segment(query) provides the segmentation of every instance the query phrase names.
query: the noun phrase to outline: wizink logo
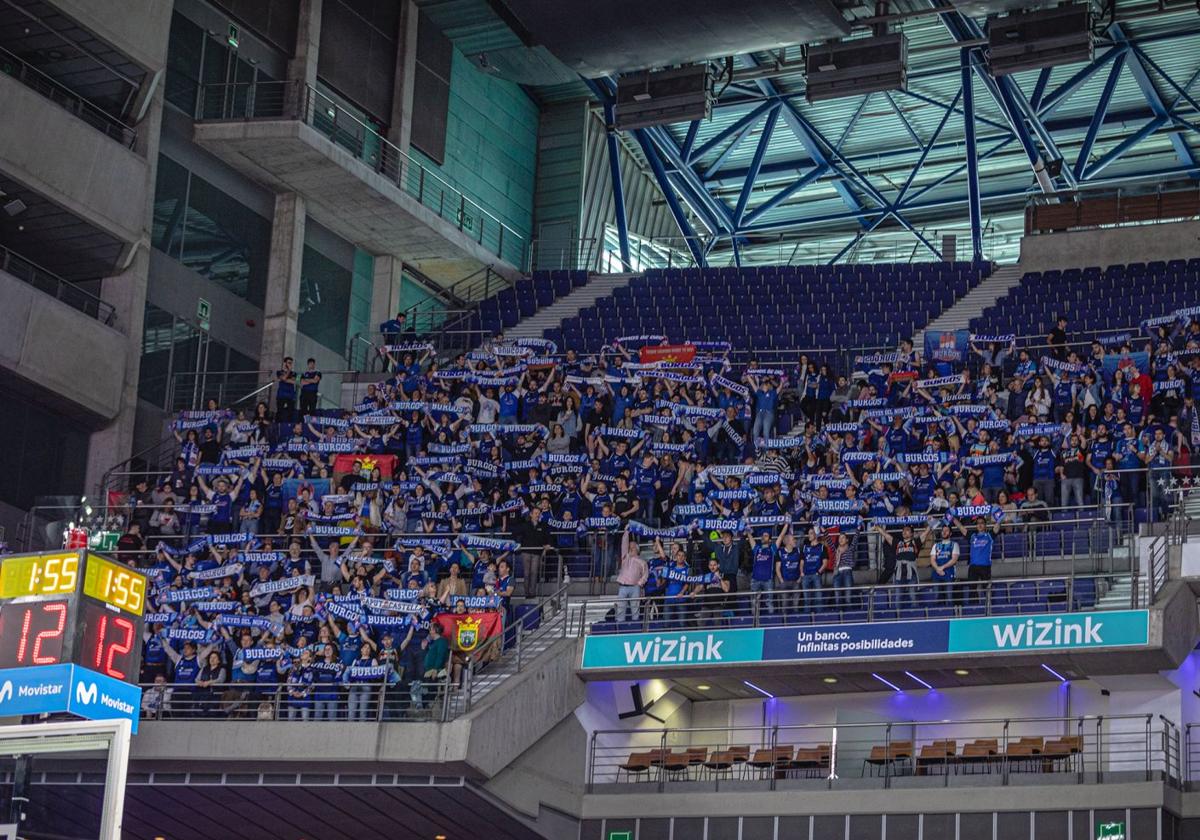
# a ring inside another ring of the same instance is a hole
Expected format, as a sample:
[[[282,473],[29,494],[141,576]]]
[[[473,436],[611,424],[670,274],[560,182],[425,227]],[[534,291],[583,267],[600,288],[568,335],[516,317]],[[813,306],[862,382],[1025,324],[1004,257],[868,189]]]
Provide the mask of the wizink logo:
[[[689,639],[687,635],[672,637],[656,636],[652,639],[633,642],[624,642],[624,651],[627,664],[669,664],[711,662],[722,662],[721,648],[725,641],[715,639],[712,634],[707,634],[700,639]]]
[[[1081,621],[1073,620],[1066,622],[1061,618],[1057,618],[1052,621],[1036,621],[1032,619],[1021,622],[992,626],[997,648],[1063,647],[1101,645],[1105,643],[1100,631],[1104,622],[1094,621],[1089,615]]]

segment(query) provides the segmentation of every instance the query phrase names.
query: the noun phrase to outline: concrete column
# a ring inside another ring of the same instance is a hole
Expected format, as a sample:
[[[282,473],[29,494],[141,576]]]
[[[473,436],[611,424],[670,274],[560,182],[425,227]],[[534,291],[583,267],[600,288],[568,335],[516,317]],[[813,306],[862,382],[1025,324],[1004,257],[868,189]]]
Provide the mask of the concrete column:
[[[370,317],[370,329],[374,331],[378,330],[379,325],[395,316],[400,308],[403,263],[400,258],[389,255],[375,256]]]
[[[99,499],[104,492],[103,479],[108,471],[130,458],[132,453],[138,404],[138,390],[149,267],[149,232],[152,226],[156,175],[163,106],[162,85],[157,85],[154,90],[138,128],[138,151],[146,160],[146,194],[142,238],[131,249],[121,274],[102,280],[100,296],[116,308],[116,327],[126,336],[126,359],[120,411],[109,424],[91,435],[84,484],[86,495]]]
[[[322,0],[299,0],[299,10],[296,45],[293,55],[287,66],[287,81],[291,83],[288,94],[294,113],[300,115],[300,107],[304,102],[306,86],[311,87],[316,85],[323,5]]]
[[[400,7],[391,117],[386,138],[407,156],[410,144],[417,47],[418,23],[418,9],[414,0],[402,0]],[[400,183],[404,183],[404,174],[402,170]]]
[[[305,204],[302,197],[293,193],[277,195],[275,202],[267,283],[264,307],[263,330],[260,358],[260,368],[273,371],[284,357],[295,354],[305,222]]]

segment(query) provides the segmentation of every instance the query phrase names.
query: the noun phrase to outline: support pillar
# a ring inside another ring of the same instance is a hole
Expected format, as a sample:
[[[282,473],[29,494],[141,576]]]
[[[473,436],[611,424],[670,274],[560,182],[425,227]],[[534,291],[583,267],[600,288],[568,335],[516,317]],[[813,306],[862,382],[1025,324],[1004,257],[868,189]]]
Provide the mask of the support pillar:
[[[962,49],[960,68],[962,84],[962,102],[963,106],[965,147],[968,181],[968,200],[971,228],[972,260],[977,263],[981,261],[983,248],[982,237],[981,201],[979,180],[973,88],[973,76],[969,49]]]
[[[408,154],[410,143],[416,65],[419,10],[414,0],[401,0],[396,42],[397,46],[391,112],[386,139],[399,148],[403,153]]]
[[[317,79],[318,58],[320,45],[323,4],[322,0],[299,0],[299,9],[295,50],[287,65],[288,101],[290,112],[303,119],[302,109],[306,101],[306,88],[315,86]]]
[[[370,316],[370,329],[377,334],[372,336],[372,341],[376,341],[379,325],[392,318],[400,311],[401,301],[402,271],[403,264],[400,258],[390,255],[374,256],[374,269]]]
[[[117,416],[90,436],[84,483],[85,495],[92,499],[102,499],[105,491],[104,480],[107,473],[133,456],[138,404],[138,392],[149,269],[149,232],[152,228],[154,203],[148,199],[145,210],[143,238],[132,246],[121,273],[101,281],[100,297],[114,306],[116,314],[115,327],[124,334],[126,341],[125,367],[120,406]],[[160,83],[149,95],[149,101],[142,110],[146,113],[138,126],[137,152],[147,160],[145,195],[154,196],[163,107],[163,87]],[[114,489],[126,490],[127,482]]]
[[[277,196],[275,202],[264,313],[262,341],[260,355],[260,370],[275,370],[284,357],[295,355],[303,252],[305,217],[305,201],[296,193],[286,193]]]

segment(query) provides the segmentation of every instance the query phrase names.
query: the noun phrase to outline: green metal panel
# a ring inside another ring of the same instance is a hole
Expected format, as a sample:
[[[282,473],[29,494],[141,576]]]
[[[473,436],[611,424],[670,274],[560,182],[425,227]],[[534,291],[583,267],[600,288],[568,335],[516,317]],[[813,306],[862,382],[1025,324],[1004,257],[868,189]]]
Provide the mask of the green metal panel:
[[[356,247],[354,258],[347,334],[351,336],[360,333],[371,333],[374,327],[370,322],[370,317],[374,264],[374,256]]]
[[[447,122],[445,161],[441,168],[414,148],[411,153],[419,160],[444,176],[524,238],[526,246],[531,238],[537,153],[538,107],[520,86],[478,70],[457,48],[453,54]]]

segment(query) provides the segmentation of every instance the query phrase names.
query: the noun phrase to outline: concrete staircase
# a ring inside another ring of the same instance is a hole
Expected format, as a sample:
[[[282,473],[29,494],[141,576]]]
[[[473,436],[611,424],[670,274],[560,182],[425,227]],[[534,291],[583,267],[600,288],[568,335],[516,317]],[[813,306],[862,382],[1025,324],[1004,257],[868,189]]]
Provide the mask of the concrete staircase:
[[[575,316],[581,310],[593,304],[598,300],[612,295],[615,290],[627,286],[635,274],[592,275],[586,284],[518,322],[516,326],[504,331],[507,338],[517,338],[542,337],[545,330],[558,327],[563,319]]]
[[[926,330],[941,331],[950,331],[968,328],[971,320],[981,315],[986,308],[993,305],[1019,283],[1026,270],[1018,264],[1013,264],[1000,267],[952,306],[935,319],[923,330],[914,336],[914,346],[920,348],[924,346],[924,335]]]
[[[503,653],[501,658],[489,664],[481,671],[473,676],[471,695],[472,708],[477,706],[481,700],[529,665],[556,644],[566,644],[565,633],[568,615],[557,600],[552,598],[544,600],[540,607],[542,618],[536,630],[522,630],[519,641]]]
[[[1101,610],[1129,608],[1132,588],[1132,575],[1122,575],[1115,578],[1104,595],[1098,598],[1096,608]],[[1146,583],[1143,578],[1142,584]]]

